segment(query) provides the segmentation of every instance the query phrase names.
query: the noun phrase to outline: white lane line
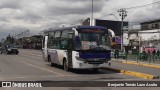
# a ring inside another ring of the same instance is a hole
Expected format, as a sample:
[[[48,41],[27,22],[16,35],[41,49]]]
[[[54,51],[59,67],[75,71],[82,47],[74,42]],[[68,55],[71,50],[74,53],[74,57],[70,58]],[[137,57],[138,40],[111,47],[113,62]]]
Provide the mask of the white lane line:
[[[60,76],[66,76],[62,74],[51,70],[49,70],[45,68],[40,67],[36,65],[23,61],[21,61],[21,62],[26,64],[40,69],[46,71],[56,74]]]

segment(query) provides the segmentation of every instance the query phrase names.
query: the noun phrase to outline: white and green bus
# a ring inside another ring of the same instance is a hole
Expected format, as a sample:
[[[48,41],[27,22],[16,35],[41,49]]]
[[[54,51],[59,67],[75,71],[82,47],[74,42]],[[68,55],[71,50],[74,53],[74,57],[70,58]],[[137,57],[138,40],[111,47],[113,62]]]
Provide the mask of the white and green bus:
[[[110,44],[111,43],[110,39],[109,30],[108,32],[107,28],[98,26],[73,26],[75,27],[70,27],[60,28],[54,29],[52,28],[48,30],[44,30],[42,50],[43,50],[43,57],[45,61],[49,62],[50,66],[53,66],[57,64],[63,66],[64,70],[75,69],[92,69],[97,71],[100,68],[98,67],[103,67],[108,65],[108,62],[111,58],[110,53],[111,55]]]

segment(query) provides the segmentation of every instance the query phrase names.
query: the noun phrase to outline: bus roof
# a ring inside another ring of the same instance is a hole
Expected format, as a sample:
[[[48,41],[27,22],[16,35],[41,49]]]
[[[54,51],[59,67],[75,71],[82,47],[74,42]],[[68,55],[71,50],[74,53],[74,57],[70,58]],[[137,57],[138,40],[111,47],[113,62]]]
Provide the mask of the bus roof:
[[[98,26],[71,26],[71,27],[57,28],[51,28],[47,30],[44,30],[44,32],[57,31],[66,30],[74,28],[79,29],[108,29],[106,27]]]
[[[92,29],[108,29],[106,27],[98,26],[80,26],[77,28],[82,29],[86,28],[85,29],[87,28]]]

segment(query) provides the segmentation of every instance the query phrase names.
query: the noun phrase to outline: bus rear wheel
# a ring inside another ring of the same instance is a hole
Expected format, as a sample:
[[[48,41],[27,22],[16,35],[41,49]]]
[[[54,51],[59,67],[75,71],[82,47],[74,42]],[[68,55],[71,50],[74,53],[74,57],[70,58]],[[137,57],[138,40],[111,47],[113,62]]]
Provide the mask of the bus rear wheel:
[[[67,61],[68,60],[63,60],[63,68],[65,71],[69,71],[69,67]]]
[[[19,52],[18,51],[14,54],[18,54]]]
[[[52,62],[50,57],[48,57],[49,64],[52,68],[54,65]]]
[[[9,50],[8,52],[7,50],[6,54],[10,54]]]

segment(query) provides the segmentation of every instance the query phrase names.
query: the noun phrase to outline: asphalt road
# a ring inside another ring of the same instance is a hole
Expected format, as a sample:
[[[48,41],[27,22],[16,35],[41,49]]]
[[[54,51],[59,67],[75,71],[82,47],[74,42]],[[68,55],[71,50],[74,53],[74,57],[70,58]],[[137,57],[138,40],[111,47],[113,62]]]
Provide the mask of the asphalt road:
[[[50,67],[49,64],[42,59],[42,55],[41,51],[37,50],[27,50],[21,49],[19,55],[10,55],[0,54],[0,81],[40,81],[44,82],[57,81],[129,81],[146,80],[141,78],[140,78],[118,73],[112,71],[102,70],[97,71],[99,72],[94,72],[91,70],[73,70],[68,72],[63,70],[62,67],[58,66],[59,67]],[[110,88],[102,87],[100,88],[96,87],[92,88],[86,87],[82,88],[78,87],[70,87],[64,88],[66,87],[61,87],[60,89],[64,90],[106,90],[116,90],[116,88]],[[22,88],[7,88],[4,90],[17,90],[22,89]],[[122,90],[126,89],[128,88],[119,88]],[[59,89],[56,87],[51,89],[53,90],[54,89]],[[41,90],[41,88],[36,88],[37,90]],[[46,90],[50,90],[51,88],[46,88]],[[95,82],[94,86],[98,85]],[[135,88],[134,88],[130,90],[134,90]],[[138,90],[141,88],[136,88]],[[24,88],[23,88],[24,90],[26,89]],[[77,83],[80,84],[82,83]]]

